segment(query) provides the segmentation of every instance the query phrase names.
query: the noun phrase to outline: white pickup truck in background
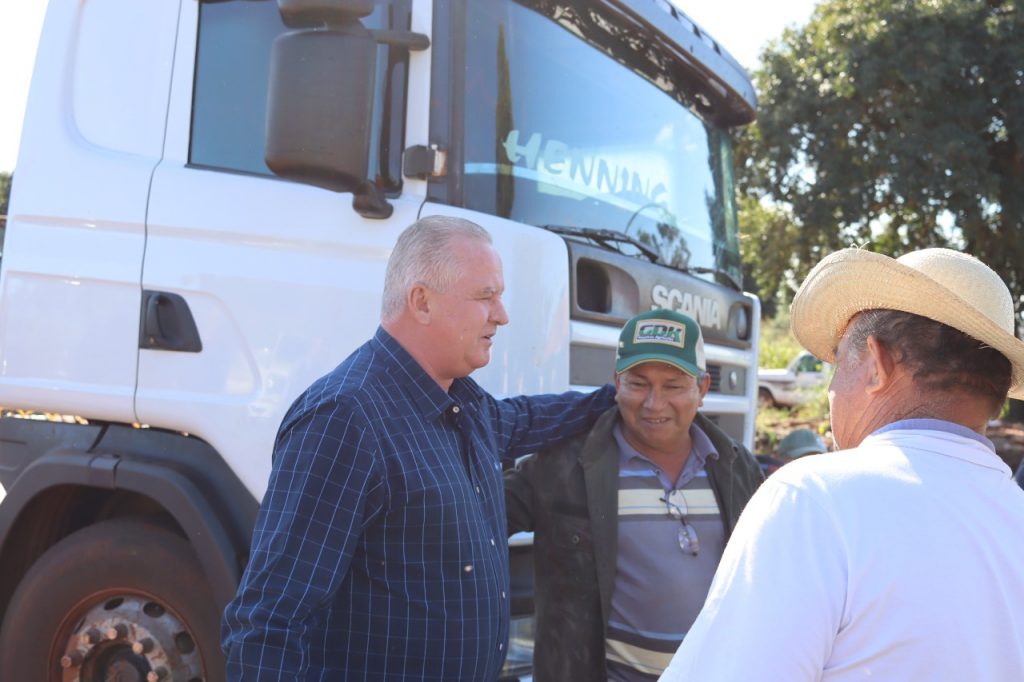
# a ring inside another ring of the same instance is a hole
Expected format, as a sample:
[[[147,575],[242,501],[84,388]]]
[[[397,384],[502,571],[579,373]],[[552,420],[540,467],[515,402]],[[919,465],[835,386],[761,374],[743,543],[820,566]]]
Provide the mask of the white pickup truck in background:
[[[819,359],[807,351],[803,351],[783,369],[758,369],[758,401],[761,406],[772,406],[795,407],[805,403],[814,397],[818,388],[828,382],[831,376],[831,365]]]

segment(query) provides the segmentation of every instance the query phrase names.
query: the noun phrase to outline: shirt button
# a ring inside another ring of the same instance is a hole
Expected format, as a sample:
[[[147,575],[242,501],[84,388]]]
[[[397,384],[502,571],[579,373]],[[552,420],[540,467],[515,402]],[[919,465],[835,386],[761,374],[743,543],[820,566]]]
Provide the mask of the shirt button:
[[[452,407],[452,411],[454,414],[458,414],[460,411],[460,407],[456,405]]]
[[[506,592],[502,590],[501,595],[503,599],[506,598]]]
[[[481,494],[481,490],[480,486],[476,486],[475,489],[478,495]]]
[[[472,564],[469,564],[465,565],[463,570],[467,573],[469,573],[473,571],[473,566]]]
[[[490,542],[492,546],[496,546],[495,540],[492,538],[491,537]]]
[[[498,648],[500,649],[498,650],[503,650],[503,643],[499,643]]]

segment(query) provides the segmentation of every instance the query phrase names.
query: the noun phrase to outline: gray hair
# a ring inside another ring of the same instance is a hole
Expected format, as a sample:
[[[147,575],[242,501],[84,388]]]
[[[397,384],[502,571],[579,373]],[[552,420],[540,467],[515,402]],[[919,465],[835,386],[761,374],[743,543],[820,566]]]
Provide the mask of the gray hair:
[[[1006,399],[1012,378],[1011,362],[999,351],[943,323],[911,313],[888,309],[870,309],[858,313],[850,322],[845,333],[849,347],[859,355],[865,350],[868,337],[873,337],[891,352],[895,360],[905,364],[910,371],[914,380],[924,392],[962,392],[988,401],[994,414],[998,413]]]
[[[460,274],[460,266],[450,244],[458,238],[477,239],[492,245],[492,238],[485,229],[473,222],[460,218],[444,216],[430,216],[416,221],[402,232],[388,261],[385,276],[381,314],[382,320],[387,321],[398,317],[404,308],[408,292],[417,284],[423,284],[442,293],[448,291]]]

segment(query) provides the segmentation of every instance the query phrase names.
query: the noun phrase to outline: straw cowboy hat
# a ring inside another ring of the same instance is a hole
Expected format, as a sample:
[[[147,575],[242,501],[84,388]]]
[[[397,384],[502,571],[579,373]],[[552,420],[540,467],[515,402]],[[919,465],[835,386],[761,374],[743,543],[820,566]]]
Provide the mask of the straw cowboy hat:
[[[814,267],[798,290],[791,307],[791,325],[796,338],[809,351],[823,360],[834,362],[835,349],[851,318],[860,311],[872,309],[890,309],[912,313],[946,324],[1001,352],[1012,363],[1013,373],[1009,396],[1024,400],[1024,343],[1015,336],[1014,307],[1010,293],[1003,281],[993,270],[972,256],[948,249],[936,248],[918,250],[895,259],[881,254],[850,248],[830,254]]]

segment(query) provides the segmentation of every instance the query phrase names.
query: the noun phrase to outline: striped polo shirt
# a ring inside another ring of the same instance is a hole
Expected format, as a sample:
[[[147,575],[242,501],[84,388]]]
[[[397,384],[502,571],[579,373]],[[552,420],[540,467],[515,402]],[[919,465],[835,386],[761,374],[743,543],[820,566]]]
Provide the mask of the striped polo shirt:
[[[617,424],[613,433],[619,448],[618,543],[616,574],[606,641],[606,652],[609,681],[655,680],[666,667],[702,607],[724,548],[725,534],[720,512],[705,469],[707,457],[719,457],[708,437],[695,424],[690,427],[692,450],[685,466],[677,480],[671,481],[652,461],[630,446]],[[698,538],[700,552],[696,556],[680,547],[681,520],[672,514],[664,499],[683,509]]]

